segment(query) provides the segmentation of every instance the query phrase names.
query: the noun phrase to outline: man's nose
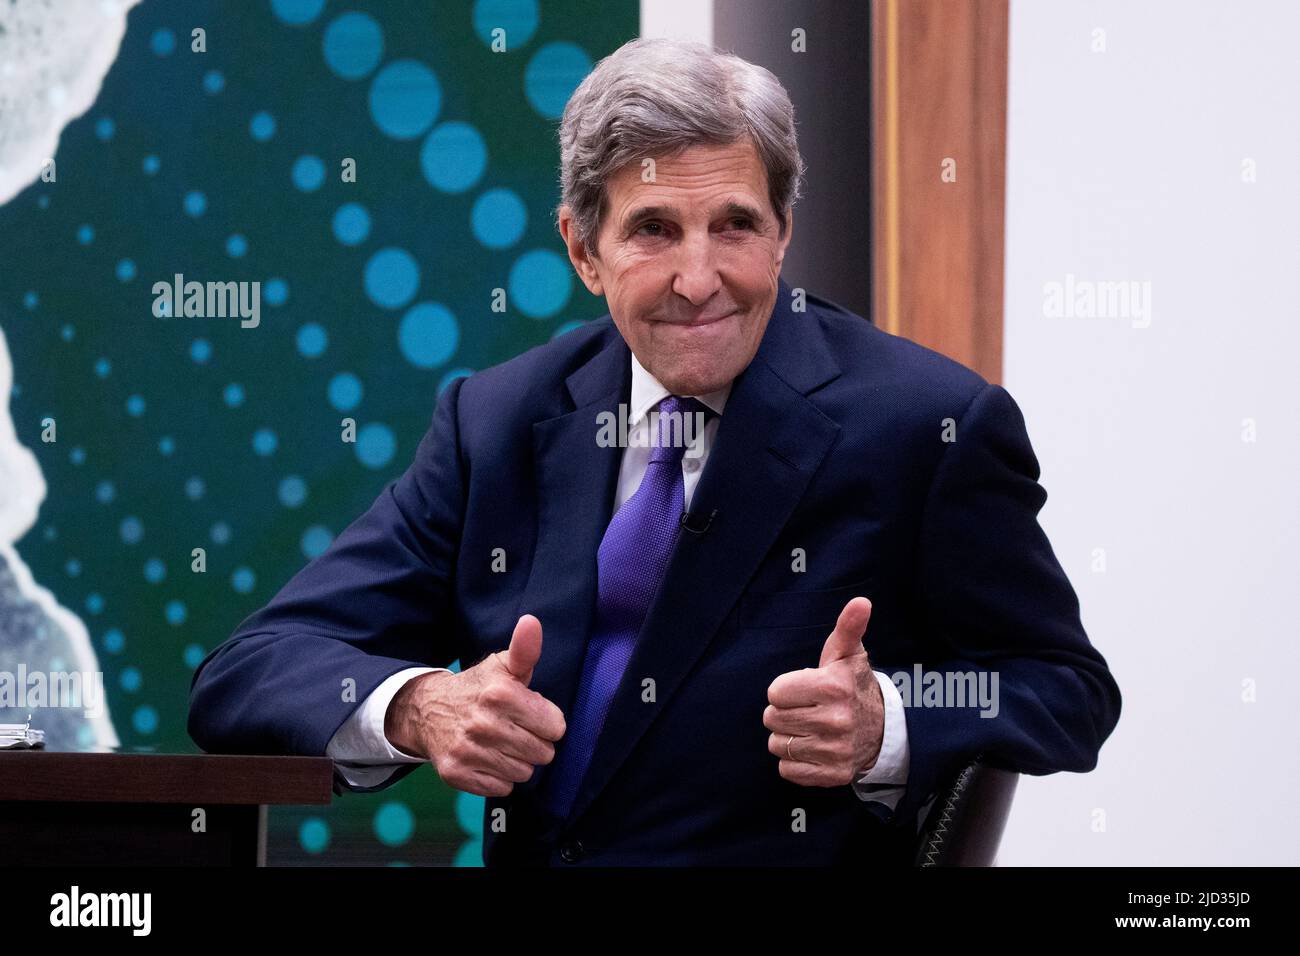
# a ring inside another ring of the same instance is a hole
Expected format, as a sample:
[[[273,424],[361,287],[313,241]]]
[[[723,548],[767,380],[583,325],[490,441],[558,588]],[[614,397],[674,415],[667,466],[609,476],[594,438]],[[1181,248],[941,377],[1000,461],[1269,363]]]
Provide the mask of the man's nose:
[[[678,247],[673,290],[694,305],[703,305],[721,288],[721,279],[717,269],[714,246],[708,231],[688,233]]]

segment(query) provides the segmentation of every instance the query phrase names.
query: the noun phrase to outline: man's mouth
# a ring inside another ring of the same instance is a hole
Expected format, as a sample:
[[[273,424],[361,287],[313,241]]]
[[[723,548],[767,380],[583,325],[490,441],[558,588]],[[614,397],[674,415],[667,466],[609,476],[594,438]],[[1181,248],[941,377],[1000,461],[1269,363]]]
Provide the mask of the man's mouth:
[[[727,312],[718,314],[701,316],[693,319],[683,320],[664,320],[667,324],[685,327],[701,327],[713,324],[738,313],[740,309],[734,309]]]

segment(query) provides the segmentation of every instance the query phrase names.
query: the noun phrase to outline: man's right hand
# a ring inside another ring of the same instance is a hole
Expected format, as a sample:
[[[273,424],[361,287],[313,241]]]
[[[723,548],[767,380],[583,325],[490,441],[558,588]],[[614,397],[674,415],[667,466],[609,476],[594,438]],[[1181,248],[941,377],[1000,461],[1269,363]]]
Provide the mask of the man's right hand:
[[[548,764],[554,757],[554,743],[563,737],[567,727],[561,709],[528,686],[542,647],[542,627],[537,617],[526,614],[519,618],[508,649],[488,655],[483,661],[459,673],[437,672],[422,674],[403,685],[389,705],[385,719],[385,735],[396,748],[429,759],[444,782],[457,790],[490,797],[508,796],[515,784],[529,780],[536,766]]]

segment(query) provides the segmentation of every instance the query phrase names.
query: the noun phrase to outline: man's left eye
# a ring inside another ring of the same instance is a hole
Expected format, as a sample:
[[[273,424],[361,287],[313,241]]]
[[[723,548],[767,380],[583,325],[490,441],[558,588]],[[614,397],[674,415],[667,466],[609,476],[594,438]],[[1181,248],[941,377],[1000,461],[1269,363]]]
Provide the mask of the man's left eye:
[[[753,228],[753,221],[746,217],[737,217],[729,221],[733,225],[740,223],[740,228],[748,230]]]

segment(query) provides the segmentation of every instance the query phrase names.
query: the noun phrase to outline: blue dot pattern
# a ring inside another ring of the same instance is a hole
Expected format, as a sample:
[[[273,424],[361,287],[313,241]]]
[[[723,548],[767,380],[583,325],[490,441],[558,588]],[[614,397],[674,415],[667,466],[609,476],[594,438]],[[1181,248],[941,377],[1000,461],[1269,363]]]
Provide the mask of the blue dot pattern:
[[[171,3],[142,4],[131,10],[121,48],[94,104],[60,133],[57,183],[36,182],[0,209],[0,235],[16,237],[0,270],[0,321],[15,367],[10,406],[19,441],[35,454],[49,489],[35,525],[17,546],[36,579],[85,622],[105,673],[110,716],[124,745],[189,751],[186,690],[195,667],[307,561],[318,558],[410,462],[438,397],[456,380],[513,356],[606,311],[602,299],[573,295],[572,270],[552,220],[556,166],[555,120],[568,94],[594,62],[637,33],[637,4],[608,0],[596,18],[576,5],[500,0],[429,4],[330,4],[320,0],[265,0],[254,4],[206,4],[198,21]],[[375,859],[481,865],[482,798],[452,799],[426,768],[383,793],[339,802],[327,809],[275,808],[270,815],[272,859],[302,862],[363,844]],[[260,283],[260,325],[247,329],[231,318],[186,316],[183,308],[155,306],[155,284],[184,280]],[[58,442],[39,440],[45,416],[58,421]],[[206,29],[207,53],[191,52],[191,29]],[[506,290],[504,313],[489,308],[498,287]]]
[[[333,534],[326,528],[319,525],[313,525],[304,531],[300,544],[303,555],[309,560],[319,556],[325,552],[333,540]]]
[[[325,178],[325,170],[323,162],[319,157],[312,155],[304,155],[295,160],[292,169],[292,177],[294,185],[303,192],[313,192],[321,187]]]
[[[252,116],[249,122],[249,132],[251,137],[258,142],[266,142],[274,136],[276,129],[276,122],[273,116],[265,111],[259,111]]]
[[[436,189],[449,193],[462,193],[477,184],[485,171],[488,160],[486,146],[481,135],[474,127],[464,122],[453,121],[438,125],[425,140],[420,153],[421,168],[427,181]]]
[[[570,265],[564,257],[550,249],[536,249],[523,254],[512,264],[509,275],[508,286],[511,299],[524,314],[533,318],[551,318],[567,305],[572,289],[573,275]]]
[[[524,203],[514,191],[504,188],[495,188],[484,191],[475,201],[471,213],[471,226],[475,239],[483,246],[496,250],[509,248],[519,241],[527,226],[527,209]]]
[[[296,343],[299,354],[306,358],[316,358],[323,354],[328,344],[328,334],[323,326],[316,322],[309,322],[300,327],[297,334]]]
[[[298,831],[298,841],[304,851],[314,855],[322,853],[328,847],[331,837],[331,828],[326,821],[318,817],[312,817],[302,821]]]
[[[405,59],[396,61],[384,67],[373,79],[369,93],[369,111],[376,125],[385,135],[398,140],[407,140],[419,136],[431,126],[441,109],[442,89],[438,78],[428,66],[416,60]]]
[[[589,56],[583,48],[569,41],[556,41],[544,45],[531,57],[525,71],[524,83],[527,100],[539,114],[548,119],[559,119],[571,94],[593,66]]]
[[[415,828],[414,817],[406,803],[398,801],[388,801],[381,805],[375,814],[373,825],[376,837],[383,844],[390,847],[400,846],[410,840]]]
[[[496,44],[508,51],[525,47],[534,35],[539,25],[538,0],[475,0],[473,11],[474,28],[481,41],[491,49]]]
[[[323,41],[323,54],[328,67],[340,78],[348,80],[358,80],[370,74],[380,62],[384,49],[383,31],[379,24],[367,14],[349,11],[334,19],[325,30]]]
[[[359,377],[350,372],[340,372],[331,378],[328,388],[328,396],[330,405],[338,411],[349,412],[355,409],[360,404],[363,393],[363,387]]]
[[[364,206],[355,202],[348,202],[338,208],[332,222],[333,232],[338,241],[346,246],[356,246],[364,242],[370,234],[371,220],[368,212]]]
[[[402,354],[414,366],[427,369],[444,365],[455,352],[458,344],[459,326],[454,315],[445,306],[435,303],[421,303],[411,308],[404,316],[399,326],[398,339]]]
[[[365,293],[375,305],[387,309],[396,309],[411,301],[419,287],[420,277],[419,267],[413,256],[403,248],[388,247],[377,251],[367,263],[365,269]]]

